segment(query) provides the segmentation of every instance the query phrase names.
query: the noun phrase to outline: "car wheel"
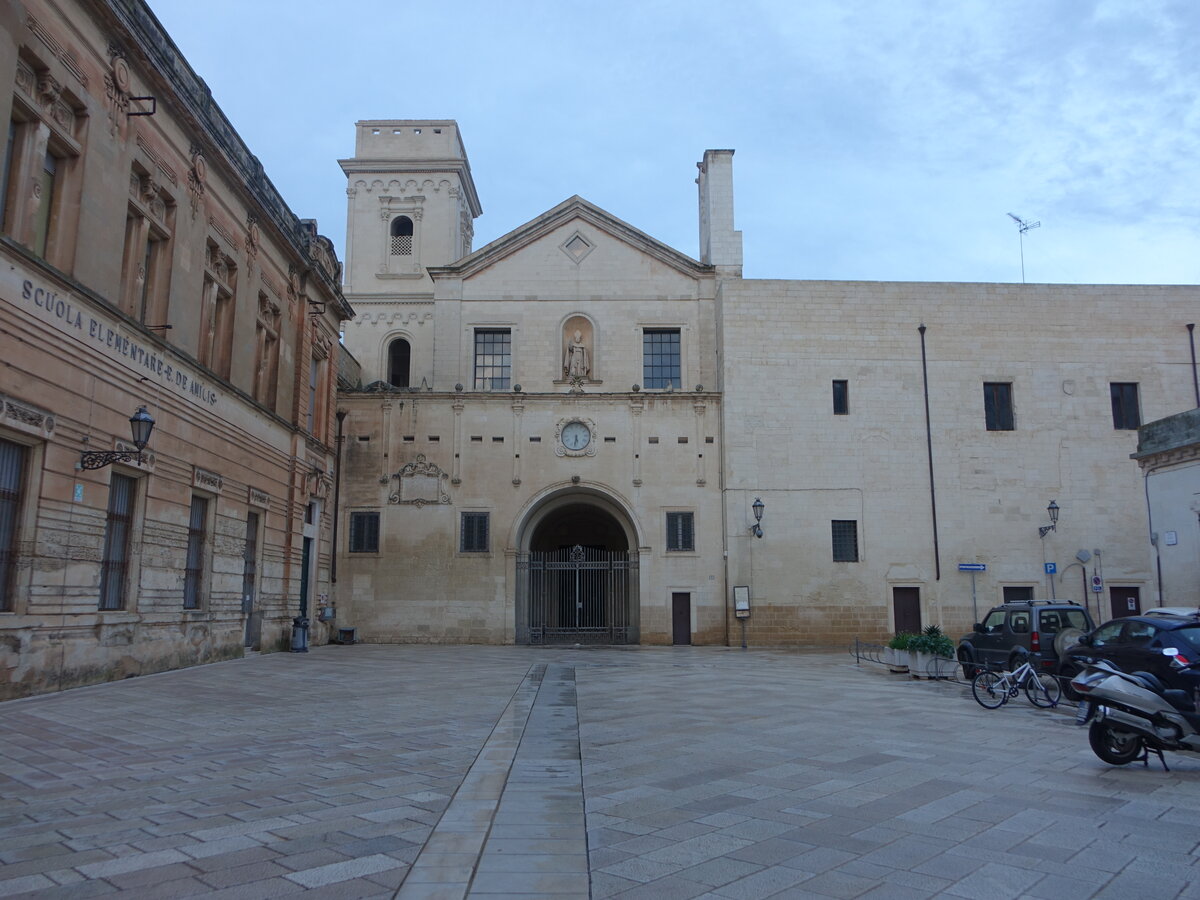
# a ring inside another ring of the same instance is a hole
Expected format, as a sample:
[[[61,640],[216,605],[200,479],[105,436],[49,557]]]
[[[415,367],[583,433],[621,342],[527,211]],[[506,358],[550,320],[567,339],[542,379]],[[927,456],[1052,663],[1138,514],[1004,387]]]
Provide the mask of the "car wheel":
[[[957,656],[962,668],[963,678],[969,680],[974,677],[978,667],[973,661],[970,651],[963,649],[959,649]]]

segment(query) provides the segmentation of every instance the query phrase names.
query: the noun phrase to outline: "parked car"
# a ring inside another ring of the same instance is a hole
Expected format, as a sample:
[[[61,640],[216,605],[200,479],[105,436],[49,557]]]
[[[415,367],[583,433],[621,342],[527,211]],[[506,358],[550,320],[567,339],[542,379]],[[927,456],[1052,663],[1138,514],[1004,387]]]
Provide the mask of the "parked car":
[[[1200,686],[1200,671],[1182,669],[1190,663],[1200,661],[1200,616],[1160,613],[1119,618],[1108,622],[1079,638],[1078,642],[1061,654],[1058,670],[1065,694],[1071,699],[1078,699],[1078,694],[1070,686],[1070,680],[1083,669],[1083,659],[1105,659],[1126,672],[1148,672],[1159,678],[1166,687],[1185,689],[1192,695]],[[1175,649],[1174,655],[1164,655],[1165,649]]]
[[[1013,671],[1033,654],[1038,654],[1040,670],[1053,671],[1058,668],[1059,654],[1095,626],[1085,607],[1066,601],[1035,600],[1006,603],[992,608],[982,622],[974,624],[974,630],[961,638],[956,654],[966,677],[971,677],[979,667],[1006,668]]]

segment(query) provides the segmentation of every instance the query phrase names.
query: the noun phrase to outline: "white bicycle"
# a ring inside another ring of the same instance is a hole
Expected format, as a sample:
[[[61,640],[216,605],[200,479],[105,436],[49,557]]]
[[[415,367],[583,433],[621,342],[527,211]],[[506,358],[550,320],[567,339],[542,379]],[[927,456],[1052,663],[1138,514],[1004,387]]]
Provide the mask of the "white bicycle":
[[[1062,692],[1058,679],[1048,674],[1039,674],[1028,660],[1013,672],[981,670],[972,678],[972,693],[977,703],[988,709],[998,708],[1017,696],[1019,691],[1023,689],[1029,702],[1037,707],[1052,708],[1057,706]]]

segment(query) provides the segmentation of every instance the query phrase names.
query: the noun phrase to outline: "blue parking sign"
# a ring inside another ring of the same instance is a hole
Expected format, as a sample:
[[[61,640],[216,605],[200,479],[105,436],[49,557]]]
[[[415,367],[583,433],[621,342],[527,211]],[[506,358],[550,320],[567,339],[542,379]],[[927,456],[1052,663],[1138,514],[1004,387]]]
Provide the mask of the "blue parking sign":
[[[1045,574],[1051,575],[1056,574],[1057,570],[1056,563],[1052,562],[1044,563],[1044,568]]]

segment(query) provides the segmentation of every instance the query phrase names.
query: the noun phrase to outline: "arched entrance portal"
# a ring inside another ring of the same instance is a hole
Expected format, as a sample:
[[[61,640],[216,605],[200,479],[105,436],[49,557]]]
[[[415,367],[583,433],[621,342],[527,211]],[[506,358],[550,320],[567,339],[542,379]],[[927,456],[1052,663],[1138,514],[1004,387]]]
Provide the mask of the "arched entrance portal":
[[[577,643],[629,643],[637,641],[636,608],[637,552],[631,552],[629,534],[613,513],[586,498],[560,498],[546,506],[530,528],[524,551],[518,557],[517,642],[536,644]]]

